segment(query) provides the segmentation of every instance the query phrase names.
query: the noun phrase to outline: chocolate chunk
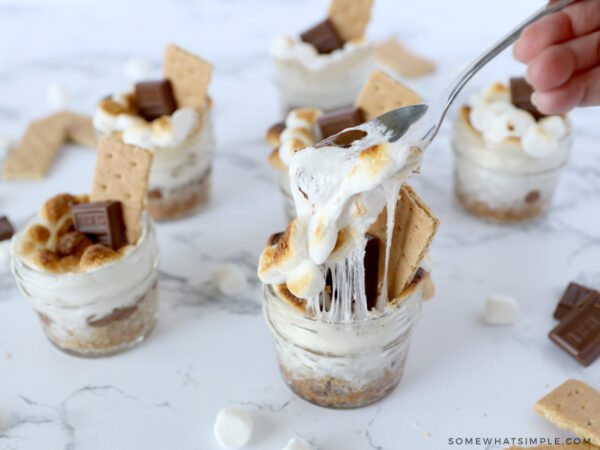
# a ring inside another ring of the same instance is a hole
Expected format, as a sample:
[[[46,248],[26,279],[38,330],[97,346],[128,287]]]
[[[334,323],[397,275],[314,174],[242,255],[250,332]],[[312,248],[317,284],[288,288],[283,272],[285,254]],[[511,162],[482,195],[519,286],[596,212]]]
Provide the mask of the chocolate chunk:
[[[511,78],[510,82],[511,100],[513,105],[530,113],[534,116],[536,120],[537,120],[546,116],[538,111],[531,101],[531,96],[534,92],[532,87],[527,82],[524,78]]]
[[[354,127],[361,124],[365,121],[362,110],[358,108],[350,107],[346,107],[327,112],[320,116],[317,121],[317,124],[320,128],[323,138],[327,138],[340,132],[345,129]]]
[[[337,134],[329,137],[321,141],[314,146],[318,148],[330,146],[335,146],[345,148],[351,147],[354,142],[359,140],[365,137],[368,133],[362,130],[356,129],[351,129]]]
[[[171,115],[177,108],[177,107],[170,80],[162,80],[160,81],[148,81],[135,84],[135,97],[139,115],[147,120],[151,121],[159,117]]]
[[[376,306],[377,300],[379,277],[378,278],[379,264],[379,254],[380,244],[378,238],[369,234],[366,234],[367,241],[365,249],[364,264],[365,286],[365,291],[368,309],[370,310]]]
[[[531,191],[526,195],[525,200],[526,203],[532,203],[537,202],[540,198],[540,193],[538,190],[535,190]]]
[[[302,41],[312,44],[319,53],[324,54],[332,53],[332,51],[343,47],[344,43],[339,36],[332,22],[328,18],[326,20],[312,27],[300,35]]]
[[[94,241],[105,245],[115,250],[127,244],[126,232],[123,217],[121,203],[117,201],[106,201],[102,202],[81,203],[73,206],[72,209],[75,229],[87,235]]]
[[[12,225],[6,216],[2,216],[1,218],[0,216],[0,241],[2,241],[10,239],[14,233],[14,229]]]
[[[268,239],[267,244],[269,246],[271,246],[276,245],[280,240],[284,233],[285,232],[280,232],[272,234]]]
[[[600,354],[600,293],[595,291],[586,297],[586,299],[565,316],[558,326],[553,329],[549,334],[549,338],[584,366],[589,366]]]
[[[591,293],[595,292],[594,290],[573,282],[571,282],[566,289],[555,310],[553,317],[556,319],[561,320],[579,304],[581,304]]]

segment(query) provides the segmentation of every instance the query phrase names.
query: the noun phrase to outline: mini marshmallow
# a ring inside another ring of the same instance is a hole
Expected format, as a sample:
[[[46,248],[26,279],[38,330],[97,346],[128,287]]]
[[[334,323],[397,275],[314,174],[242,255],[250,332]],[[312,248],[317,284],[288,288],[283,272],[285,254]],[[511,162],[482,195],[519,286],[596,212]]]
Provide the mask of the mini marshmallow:
[[[538,124],[528,130],[522,139],[522,145],[524,152],[535,158],[543,158],[548,156],[558,150],[558,139],[553,136],[553,135],[540,125]]]
[[[502,295],[491,295],[486,298],[485,304],[484,319],[486,323],[494,325],[505,325],[512,324],[516,321],[519,309],[519,306],[516,300],[510,297]]]
[[[319,294],[325,287],[325,279],[319,267],[312,261],[308,259],[305,259],[290,272],[287,277],[287,287],[291,293],[300,298],[312,298]]]
[[[311,446],[305,442],[296,438],[292,438],[282,450],[311,450],[313,446]]]
[[[556,139],[560,139],[567,134],[567,127],[564,119],[560,116],[555,115],[542,118],[539,122],[540,126]]]
[[[122,133],[122,138],[124,143],[137,146],[148,149],[153,149],[154,147],[152,143],[152,129],[149,123],[142,123],[141,124],[125,128]]]
[[[151,72],[151,68],[150,64],[146,61],[142,59],[138,58],[133,58],[126,63],[125,68],[125,73],[128,78],[133,81],[137,81],[149,78]]]
[[[230,263],[226,263],[215,270],[212,274],[212,281],[219,290],[222,293],[226,295],[232,295],[243,291],[247,286],[247,280],[245,275],[237,265]]]
[[[0,134],[0,161],[5,159],[8,155],[10,151],[12,145],[12,141],[10,137],[6,135]]]
[[[10,272],[10,244],[12,240],[8,239],[0,242],[0,275],[5,274]]]
[[[499,143],[508,138],[515,137],[521,137],[530,129],[535,125],[535,120],[532,115],[527,112],[511,107],[500,113],[491,121],[489,129],[484,131],[484,137],[491,142]]]
[[[221,409],[217,415],[214,427],[214,433],[219,444],[223,447],[236,449],[243,448],[250,440],[253,430],[253,421],[251,415],[246,411],[239,407],[230,407]]]
[[[48,101],[53,108],[62,109],[68,106],[70,102],[70,94],[65,86],[59,83],[53,83],[49,85],[47,92]]]
[[[472,107],[469,114],[469,118],[470,122],[475,129],[483,133],[485,129],[486,130],[490,128],[492,122],[496,116],[494,112],[485,105],[481,105]]]

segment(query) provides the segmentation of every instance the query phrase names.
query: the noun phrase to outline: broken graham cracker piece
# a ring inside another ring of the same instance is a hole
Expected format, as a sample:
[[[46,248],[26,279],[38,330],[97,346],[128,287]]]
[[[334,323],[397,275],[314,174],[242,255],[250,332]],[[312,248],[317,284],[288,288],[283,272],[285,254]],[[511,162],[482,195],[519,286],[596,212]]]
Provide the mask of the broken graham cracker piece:
[[[166,79],[170,80],[178,107],[180,108],[187,107],[198,109],[203,106],[207,93],[208,87],[211,77],[213,66],[205,60],[182,49],[173,44],[169,44],[165,50],[163,65],[163,74]]]
[[[581,438],[587,440],[595,445],[600,445],[600,393],[585,383],[574,379],[569,379],[537,402],[534,408],[535,412],[561,428],[572,432]]]
[[[53,162],[66,137],[66,130],[62,120],[58,115],[54,115],[41,119],[32,121],[27,128],[23,137],[19,145],[11,152],[4,165],[3,172],[3,178],[7,180],[31,180],[40,179],[45,176]]]
[[[153,155],[150,151],[131,145],[126,144],[110,137],[105,137],[99,140],[98,151],[90,202],[112,201],[121,201],[123,218],[125,224],[127,241],[134,246],[141,234],[140,218],[145,208],[145,202],[148,189],[148,181]]]
[[[56,114],[56,116],[61,122],[65,129],[65,139],[76,144],[91,148],[96,148],[96,134],[91,117],[70,111],[62,111]]]
[[[400,191],[395,211],[394,227],[390,251],[388,271],[388,300],[399,297],[412,281],[423,259],[426,255],[435,234],[439,226],[439,222],[430,209],[408,184],[403,184]],[[385,265],[385,252],[387,217],[387,210],[385,207],[367,232],[380,240],[379,276],[383,278]]]
[[[373,0],[331,0],[328,17],[334,25],[337,32],[344,43],[354,39],[358,39],[364,37],[366,28],[369,22]]]
[[[398,74],[408,77],[419,77],[432,72],[435,70],[435,66],[432,62],[413,53],[406,48],[395,38],[391,38],[375,46],[374,56],[377,62],[385,66]]]
[[[422,101],[421,96],[416,93],[399,81],[382,71],[377,69],[372,71],[366,83],[360,93],[355,103],[355,107],[363,109],[366,121],[370,120],[392,110],[402,107],[418,104]]]

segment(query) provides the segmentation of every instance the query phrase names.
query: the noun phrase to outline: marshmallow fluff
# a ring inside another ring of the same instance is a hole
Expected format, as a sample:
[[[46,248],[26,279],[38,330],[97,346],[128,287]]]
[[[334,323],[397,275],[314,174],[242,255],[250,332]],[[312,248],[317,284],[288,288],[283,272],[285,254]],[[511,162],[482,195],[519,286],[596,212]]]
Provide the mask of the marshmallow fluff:
[[[353,40],[345,43],[343,47],[326,54],[319,54],[313,45],[300,40],[284,36],[278,36],[271,44],[270,52],[274,62],[274,78],[281,96],[283,110],[305,106],[317,107],[325,110],[332,109],[352,104],[356,97],[374,64],[372,57],[372,46],[364,39]]]
[[[270,249],[266,248],[259,264],[259,277],[264,284],[286,284],[291,293],[307,300],[307,310],[329,321],[348,321],[364,319],[368,314],[364,289],[364,272],[363,261],[366,242],[365,233],[386,205],[388,210],[388,232],[393,231],[393,220],[396,203],[401,184],[420,166],[422,155],[419,145],[406,140],[388,143],[385,128],[366,123],[348,130],[363,136],[344,148],[339,146],[307,147],[294,153],[290,160],[289,168],[290,186],[296,207],[297,217],[289,226],[285,236],[288,251],[273,265],[266,264]],[[332,299],[324,299],[325,276],[329,270],[332,275]],[[330,308],[322,312],[319,306],[325,302],[331,302]],[[387,278],[387,267],[389,248],[387,244],[384,283]],[[379,309],[383,308],[388,298],[378,300]],[[385,286],[381,291],[387,294]],[[391,243],[391,235],[386,241]]]

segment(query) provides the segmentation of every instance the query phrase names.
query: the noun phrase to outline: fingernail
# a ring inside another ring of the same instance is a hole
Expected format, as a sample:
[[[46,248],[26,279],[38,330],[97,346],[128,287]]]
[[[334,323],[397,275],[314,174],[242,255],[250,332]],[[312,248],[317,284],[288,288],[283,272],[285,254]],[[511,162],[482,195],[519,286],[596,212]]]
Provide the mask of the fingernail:
[[[535,92],[535,90],[531,96],[531,101],[533,105],[537,107],[537,101],[536,101],[538,97],[538,92]]]
[[[529,77],[529,70],[526,70],[524,77],[528,84],[531,85],[532,85],[532,84]]]

